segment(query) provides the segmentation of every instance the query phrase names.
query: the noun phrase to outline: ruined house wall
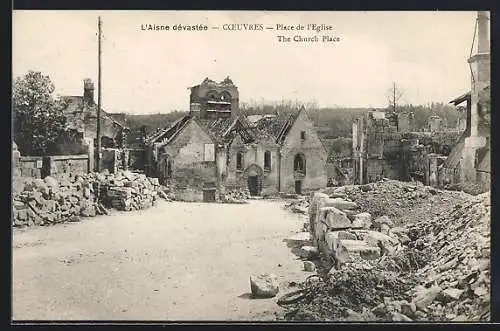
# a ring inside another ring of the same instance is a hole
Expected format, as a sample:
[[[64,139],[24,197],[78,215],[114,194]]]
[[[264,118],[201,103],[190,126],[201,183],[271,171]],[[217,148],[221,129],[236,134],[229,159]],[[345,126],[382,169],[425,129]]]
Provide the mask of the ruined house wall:
[[[301,111],[292,127],[286,137],[282,145],[281,151],[280,192],[291,193],[295,192],[295,181],[298,179],[302,180],[302,191],[315,190],[326,186],[327,182],[326,163],[328,155],[316,132],[312,122],[308,118],[305,112]],[[294,159],[297,153],[301,153],[305,156],[306,162],[306,173],[305,178],[297,177],[294,171]],[[301,132],[305,131],[305,139],[301,140]]]
[[[217,180],[216,161],[205,161],[205,144],[213,144],[213,141],[203,129],[192,120],[169,144],[163,147],[164,151],[159,156],[158,173],[161,179],[167,175],[163,172],[161,159],[168,155],[172,161],[172,178],[168,181],[176,190],[180,194],[186,193],[190,192],[188,197],[180,197],[180,199],[192,201],[203,201],[203,187],[209,184],[216,185]]]
[[[353,169],[356,182],[366,183],[376,181],[383,177],[405,181],[414,178],[427,184],[438,185],[440,181],[447,180],[439,177],[439,173],[445,173],[438,169],[437,158],[443,156],[447,156],[462,134],[458,131],[418,132],[397,132],[386,122],[368,117],[360,118],[353,125]],[[446,172],[447,176],[456,177],[455,173]]]

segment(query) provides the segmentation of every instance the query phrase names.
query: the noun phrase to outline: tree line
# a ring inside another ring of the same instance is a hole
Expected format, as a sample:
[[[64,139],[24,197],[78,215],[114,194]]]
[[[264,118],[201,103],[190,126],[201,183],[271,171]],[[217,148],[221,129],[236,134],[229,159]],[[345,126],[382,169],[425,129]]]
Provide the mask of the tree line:
[[[55,87],[48,76],[39,72],[29,71],[25,76],[15,78],[13,85],[13,97],[12,102],[14,139],[21,153],[25,155],[46,155],[55,152],[57,142],[66,129],[66,118],[63,111],[66,106],[62,100],[54,96]],[[336,107],[320,108],[315,101],[303,102],[296,100],[267,101],[263,100],[259,102],[251,100],[240,104],[240,111],[246,115],[262,115],[273,114],[279,116],[286,116],[304,105],[319,134],[322,139],[350,138],[352,134],[352,122],[373,109],[369,108],[358,108]],[[393,111],[395,106],[398,113],[413,112],[415,129],[422,130],[428,126],[428,118],[432,115],[439,115],[443,120],[446,127],[455,128],[459,115],[454,107],[443,103],[432,103],[425,105],[396,105],[393,98],[388,104],[387,108],[378,110]],[[151,133],[159,128],[167,127],[188,113],[185,111],[176,110],[171,112],[145,115],[126,115],[127,124],[131,130],[129,136],[130,142],[137,142],[145,134]],[[347,141],[343,140],[339,146],[345,146]]]

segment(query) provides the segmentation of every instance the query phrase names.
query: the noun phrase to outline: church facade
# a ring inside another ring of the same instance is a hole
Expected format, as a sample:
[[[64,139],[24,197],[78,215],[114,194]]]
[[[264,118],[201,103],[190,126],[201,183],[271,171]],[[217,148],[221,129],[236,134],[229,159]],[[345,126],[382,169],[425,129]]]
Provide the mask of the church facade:
[[[219,83],[207,78],[200,84],[191,88],[190,105],[190,113],[176,122],[171,126],[146,138],[148,161],[147,171],[149,175],[158,177],[162,183],[173,188],[174,192],[184,192],[185,200],[199,201],[207,200],[208,192],[215,192],[215,198],[227,191],[246,189],[254,196],[269,195],[281,192],[299,194],[327,186],[327,174],[326,170],[327,152],[318,136],[306,110],[302,108],[285,115],[262,115],[246,116],[240,113],[238,89],[228,77]]]

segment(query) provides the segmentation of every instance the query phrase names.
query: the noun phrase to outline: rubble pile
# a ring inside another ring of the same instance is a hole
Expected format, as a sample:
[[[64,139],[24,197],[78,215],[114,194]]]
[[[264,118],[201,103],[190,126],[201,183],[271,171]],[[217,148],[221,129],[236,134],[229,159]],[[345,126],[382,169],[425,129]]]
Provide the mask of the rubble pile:
[[[308,290],[315,294],[309,302],[303,302],[288,309],[287,319],[291,320],[310,321],[381,321],[385,319],[377,317],[378,311],[373,308],[392,300],[407,301],[410,297],[407,293],[416,283],[415,278],[401,278],[396,272],[388,272],[372,265],[364,260],[355,262],[356,258],[351,262],[346,264],[341,269],[330,272],[324,280],[310,284]]]
[[[26,179],[23,183],[22,191],[13,194],[13,215],[12,222],[13,226],[21,226],[44,225],[68,221],[80,221],[79,216],[95,216],[98,210],[92,194],[92,187],[89,182],[82,179],[58,181],[51,177],[47,177],[43,180],[39,179]]]
[[[97,199],[103,203],[106,207],[124,211],[138,210],[148,208],[152,206],[158,195],[165,199],[169,200],[162,190],[157,178],[149,178],[142,174],[125,171],[114,174],[108,174],[92,173],[87,175],[86,179],[92,183],[94,190],[97,194]]]
[[[491,289],[490,284],[490,220],[490,192],[479,195],[464,203],[457,204],[451,212],[440,216],[432,220],[424,220],[410,227],[409,235],[412,240],[409,244],[432,256],[432,260],[424,267],[417,272],[424,280],[421,285],[412,291],[419,311],[413,318],[418,320],[455,321],[469,321],[488,320],[489,314]]]
[[[69,221],[79,221],[81,216],[86,217],[91,217],[108,213],[107,208],[112,208],[127,211],[147,208],[153,205],[158,196],[165,199],[169,200],[155,178],[148,178],[144,175],[130,172],[121,172],[116,174],[94,173],[67,177],[60,180],[48,176],[43,179],[23,178],[17,178],[16,184],[17,188],[13,195],[13,215],[12,222],[13,226],[20,226],[45,225]]]
[[[230,190],[221,195],[221,198],[222,202],[227,203],[245,203],[245,199],[246,200],[250,198],[250,194],[248,190],[249,189],[240,189],[238,190]]]
[[[317,270],[323,281],[308,290],[314,293],[310,300],[297,303],[289,309],[286,318],[291,320],[380,321],[408,322],[413,321],[476,321],[489,319],[490,289],[490,199],[489,192],[475,197],[465,194],[452,194],[423,187],[406,189],[407,184],[382,182],[371,185],[371,189],[353,186],[340,188],[328,193],[314,193],[311,198],[310,215],[310,229],[314,244],[322,253],[321,269]],[[380,185],[382,192],[389,192],[385,201],[400,202],[393,205],[393,215],[400,215],[405,211],[409,219],[419,221],[398,226],[388,214],[372,218],[372,214],[365,210],[366,192],[375,197]],[[426,218],[423,209],[404,201],[413,195],[420,204],[427,205],[437,196],[450,198],[447,211],[434,202]],[[348,199],[357,195],[362,197],[349,205]],[[345,193],[346,200],[340,198]]]
[[[470,195],[463,192],[455,192],[438,189],[426,186],[418,182],[401,182],[393,180],[384,180],[379,182],[362,185],[354,185],[335,188],[328,196],[343,197],[355,201],[362,211],[370,213],[373,217],[377,217],[387,215],[394,221],[395,225],[417,222],[423,218],[433,217],[439,215],[453,207],[457,200],[466,200]]]

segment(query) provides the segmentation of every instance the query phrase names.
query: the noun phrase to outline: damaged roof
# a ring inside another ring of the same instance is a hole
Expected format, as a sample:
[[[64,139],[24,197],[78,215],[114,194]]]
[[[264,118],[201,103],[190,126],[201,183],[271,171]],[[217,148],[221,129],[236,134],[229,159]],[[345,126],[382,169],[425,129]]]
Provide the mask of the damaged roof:
[[[470,100],[471,96],[471,91],[468,92],[454,99],[449,102],[451,104],[455,104],[453,105],[457,106],[467,100]]]
[[[169,127],[152,133],[146,139],[146,144],[151,144],[162,141],[169,141],[181,131],[191,119],[195,121],[214,141],[220,144],[229,144],[238,133],[246,144],[259,141],[272,141],[276,143],[281,143],[284,138],[288,133],[299,114],[301,109],[290,114],[254,116],[250,118],[244,115],[234,118],[226,118],[204,119],[195,117],[188,115],[175,122]]]
[[[191,115],[187,115],[176,121],[170,126],[163,129],[158,130],[149,135],[145,139],[145,144],[151,144],[163,141],[169,141],[183,129],[191,118]]]
[[[85,107],[84,102],[83,96],[61,96],[61,100],[67,103],[66,106],[63,110],[67,116],[70,122],[74,119],[70,116],[83,112]],[[122,121],[117,119],[110,114],[105,111],[101,107],[101,116],[111,121],[115,124],[125,129],[128,129],[127,125]],[[97,106],[94,102],[91,106],[91,108],[96,108]]]

